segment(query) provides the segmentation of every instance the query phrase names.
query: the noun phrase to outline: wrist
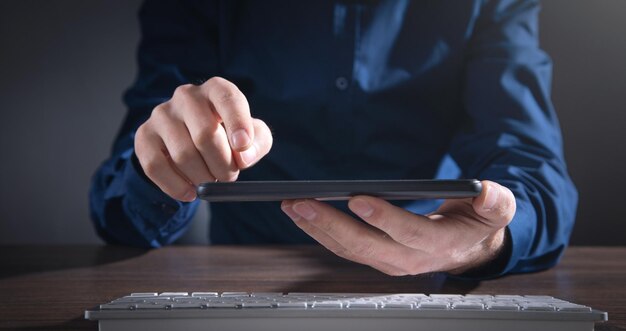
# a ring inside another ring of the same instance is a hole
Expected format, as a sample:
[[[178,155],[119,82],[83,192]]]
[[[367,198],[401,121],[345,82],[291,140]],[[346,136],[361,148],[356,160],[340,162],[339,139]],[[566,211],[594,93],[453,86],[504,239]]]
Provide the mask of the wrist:
[[[448,271],[448,273],[457,276],[462,275],[487,275],[501,269],[507,262],[510,249],[510,241],[507,229],[506,228],[502,228],[479,244],[479,248],[472,253],[468,258],[468,263],[460,267]]]

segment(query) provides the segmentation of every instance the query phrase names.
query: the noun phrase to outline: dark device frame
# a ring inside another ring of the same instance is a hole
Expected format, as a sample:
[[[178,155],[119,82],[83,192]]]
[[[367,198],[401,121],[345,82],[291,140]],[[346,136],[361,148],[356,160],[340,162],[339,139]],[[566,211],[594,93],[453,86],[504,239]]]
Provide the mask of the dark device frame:
[[[296,199],[345,200],[357,195],[368,195],[390,200],[439,199],[466,198],[479,196],[483,188],[481,182],[475,179],[461,179],[459,180],[329,180],[295,181],[247,181],[203,183],[197,187],[198,198],[211,202],[262,201],[276,201]]]

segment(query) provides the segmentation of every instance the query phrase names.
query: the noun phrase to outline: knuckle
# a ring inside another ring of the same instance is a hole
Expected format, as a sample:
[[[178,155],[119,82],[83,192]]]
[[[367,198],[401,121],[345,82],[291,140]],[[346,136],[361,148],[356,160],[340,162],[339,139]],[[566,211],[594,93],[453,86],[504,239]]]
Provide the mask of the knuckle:
[[[165,112],[167,107],[166,108],[166,103],[162,103],[153,108],[151,115],[155,116],[156,115],[160,115],[160,114]]]
[[[158,175],[162,166],[157,160],[153,158],[143,159],[142,161],[141,157],[140,159],[138,154],[138,158],[145,174],[150,178],[154,180]]]
[[[177,164],[186,164],[193,160],[195,153],[189,148],[180,148],[173,151],[170,153],[172,160]]]
[[[145,142],[145,139],[143,134],[143,130],[138,130],[135,139],[135,154],[144,172],[149,178],[153,179],[158,173],[162,166],[158,160],[153,154],[155,154],[154,147]]]
[[[175,91],[172,100],[173,102],[184,105],[190,102],[194,97],[194,92],[195,86],[191,84],[186,84],[184,85],[178,86]]]
[[[206,149],[211,146],[215,139],[216,130],[212,130],[209,128],[205,128],[191,133],[191,138],[195,146],[199,148]]]
[[[177,87],[174,92],[174,96],[187,96],[192,94],[194,89],[196,88],[194,85],[190,84],[185,84]]]
[[[163,118],[167,118],[168,114],[168,102],[157,105],[158,106],[154,107],[151,113],[150,118],[148,121],[158,121]]]
[[[234,87],[236,88],[235,84],[224,78],[217,76],[213,76],[205,82],[201,87],[205,87],[209,90],[220,90],[224,88],[229,88]]]
[[[213,87],[221,85],[229,81],[219,76],[214,76],[210,78],[202,85],[204,86]]]
[[[135,132],[134,138],[135,148],[138,149],[136,148],[142,145],[140,144],[144,141],[146,132],[144,131],[147,129],[146,126],[148,124],[144,123],[143,124],[139,126]]]

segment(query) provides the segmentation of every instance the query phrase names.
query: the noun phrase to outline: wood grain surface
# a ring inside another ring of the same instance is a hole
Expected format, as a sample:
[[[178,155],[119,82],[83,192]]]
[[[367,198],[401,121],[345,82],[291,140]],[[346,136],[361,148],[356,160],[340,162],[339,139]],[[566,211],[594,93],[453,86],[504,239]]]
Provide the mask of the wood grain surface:
[[[463,281],[450,279],[441,274],[401,277],[390,277],[367,267],[345,261],[316,246],[174,246],[153,250],[108,246],[0,246],[0,329],[70,330],[97,330],[97,323],[83,320],[85,310],[132,292],[195,291],[318,292],[372,292],[391,293],[410,292],[427,293],[532,294],[551,295],[609,312],[609,322],[596,325],[596,330],[626,330],[626,247],[570,247],[559,265],[552,269],[534,274],[514,275],[486,281]]]

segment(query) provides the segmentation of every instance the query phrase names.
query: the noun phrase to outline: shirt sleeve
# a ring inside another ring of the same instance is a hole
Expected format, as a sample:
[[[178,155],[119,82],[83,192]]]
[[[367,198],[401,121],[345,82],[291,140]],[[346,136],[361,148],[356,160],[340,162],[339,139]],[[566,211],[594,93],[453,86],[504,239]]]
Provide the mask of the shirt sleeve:
[[[142,37],[138,53],[138,75],[134,85],[124,94],[124,101],[128,109],[125,120],[115,140],[111,155],[97,170],[93,177],[90,195],[90,205],[91,217],[98,233],[106,242],[145,247],[157,247],[171,243],[184,233],[199,203],[182,203],[167,196],[145,176],[135,157],[133,148],[135,131],[149,116],[154,107],[170,98],[177,86],[189,83],[199,83],[216,74],[217,62],[216,50],[217,31],[215,18],[200,15],[216,15],[214,8],[199,8],[199,6],[213,7],[212,2],[203,2],[168,0],[149,0],[144,3],[139,12]]]
[[[471,275],[479,278],[494,277],[507,273],[531,272],[551,267],[557,263],[567,245],[574,222],[578,197],[576,189],[567,172],[563,152],[562,139],[557,117],[550,100],[551,60],[538,46],[538,1],[487,1],[475,23],[474,30],[467,50],[466,71],[464,81],[464,105],[468,123],[454,139],[449,153],[459,166],[464,177],[487,179],[497,182],[509,188],[516,196],[517,212],[507,229],[509,243],[502,263],[496,268],[488,268],[486,272]]]

